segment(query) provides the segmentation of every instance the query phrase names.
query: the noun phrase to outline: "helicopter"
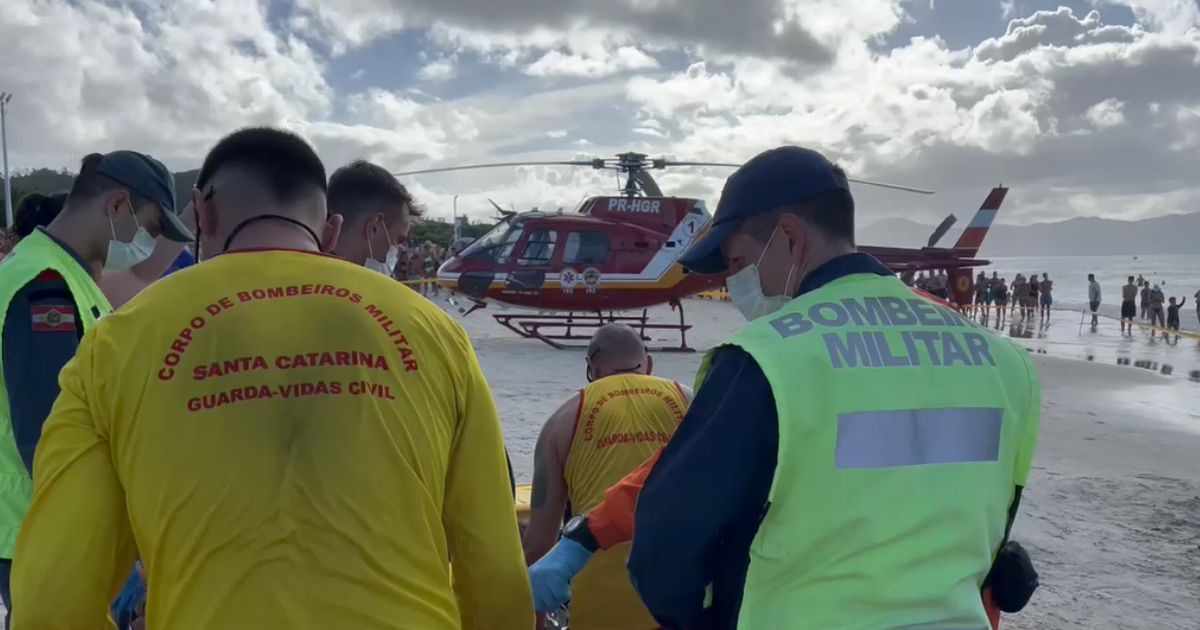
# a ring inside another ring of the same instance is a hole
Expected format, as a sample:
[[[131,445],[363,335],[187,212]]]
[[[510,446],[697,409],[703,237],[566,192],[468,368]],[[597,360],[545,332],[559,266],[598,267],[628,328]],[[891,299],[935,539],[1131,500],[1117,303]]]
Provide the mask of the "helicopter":
[[[394,173],[403,176],[477,169],[528,166],[573,166],[615,171],[624,178],[617,195],[588,197],[572,212],[505,211],[492,201],[502,218],[492,229],[446,261],[438,270],[437,281],[454,295],[461,294],[472,304],[459,310],[466,315],[492,304],[529,310],[492,314],[496,321],[521,337],[536,339],[556,348],[577,347],[589,340],[591,330],[610,322],[628,323],[648,340],[647,331],[678,331],[680,345],[654,348],[658,350],[690,351],[682,298],[723,287],[724,277],[687,273],[676,261],[709,226],[712,216],[703,199],[666,196],[649,171],[675,167],[741,167],[733,163],[667,160],[629,151],[610,158],[578,160],[503,162],[442,167]],[[989,264],[972,258],[979,247],[937,248],[933,246],[955,221],[953,214],[940,225],[924,249],[861,247],[899,273],[923,269],[947,269],[971,282],[969,267]],[[679,322],[650,322],[648,308],[666,303],[679,313]],[[931,190],[848,177],[850,182],[921,194],[934,194]],[[995,189],[984,204],[998,207],[1006,189]],[[957,275],[951,279],[957,297],[960,292]],[[969,304],[970,288],[963,289]],[[967,230],[981,241],[978,231]]]

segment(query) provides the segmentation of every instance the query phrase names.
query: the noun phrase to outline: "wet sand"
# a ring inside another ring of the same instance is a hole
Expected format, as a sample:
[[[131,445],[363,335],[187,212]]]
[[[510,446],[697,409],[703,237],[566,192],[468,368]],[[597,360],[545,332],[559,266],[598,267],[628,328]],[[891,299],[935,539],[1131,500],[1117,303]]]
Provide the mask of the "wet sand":
[[[1198,352],[1192,343],[1169,346],[1140,333],[1127,340],[1104,328],[1079,335],[1077,314],[1063,314],[1032,334],[1014,335],[1034,353],[1043,387],[1043,418],[1035,466],[1013,535],[1030,550],[1043,582],[1027,610],[1005,618],[1001,628],[1100,628],[1195,629],[1200,595],[1200,384],[1188,378]],[[541,425],[561,401],[585,384],[583,351],[554,350],[534,340],[518,339],[494,323],[485,309],[461,321],[471,335],[498,404],[517,477],[526,482],[531,476],[532,448]],[[688,321],[696,325],[688,340],[701,350],[713,346],[743,322],[727,303],[687,300]],[[655,353],[656,374],[692,383],[700,354]],[[665,319],[675,315],[664,308],[654,310]],[[1170,375],[1163,374],[1162,365],[1176,366]]]
[[[1026,545],[1041,575],[1042,586],[1025,612],[1006,618],[1001,628],[1118,628],[1195,629],[1200,595],[1200,432],[1200,386],[1146,371],[1035,356],[1043,386],[1043,418],[1034,468],[1012,537]]]

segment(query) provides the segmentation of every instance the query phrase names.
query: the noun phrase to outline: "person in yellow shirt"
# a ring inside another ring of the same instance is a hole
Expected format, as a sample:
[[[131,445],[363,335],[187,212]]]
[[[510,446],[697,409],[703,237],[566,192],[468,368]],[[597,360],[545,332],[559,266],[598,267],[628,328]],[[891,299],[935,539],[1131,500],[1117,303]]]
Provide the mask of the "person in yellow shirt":
[[[467,336],[443,311],[410,291],[397,291],[392,279],[330,256],[342,219],[327,214],[325,169],[308,143],[289,132],[253,127],[226,136],[205,157],[192,198],[198,221],[200,263],[159,280],[90,330],[61,376],[62,387],[34,459],[34,498],[17,541],[13,575],[15,628],[89,628],[103,625],[108,607],[140,553],[148,583],[146,627],[159,629],[324,628],[448,630],[462,628],[529,630],[535,619],[506,472],[498,413]]]
[[[587,376],[590,383],[560,406],[545,424],[536,444],[530,518],[523,538],[526,562],[533,564],[554,545],[566,510],[583,515],[602,502],[605,492],[669,441],[690,403],[691,392],[677,382],[649,375],[653,364],[638,333],[624,324],[608,324],[598,329],[590,341],[587,353]],[[573,630],[639,630],[659,627],[642,605],[629,580],[624,563],[630,547],[627,543],[598,554],[575,580],[569,620]]]
[[[343,217],[343,227],[332,253],[339,257],[390,277],[406,279],[407,273],[396,274],[398,263],[407,256],[401,246],[413,223],[424,214],[424,209],[401,182],[386,169],[369,161],[360,159],[337,169],[329,178],[327,196],[329,213]],[[511,463],[506,453],[506,459],[511,491],[515,499],[515,480]]]
[[[343,230],[333,251],[336,256],[391,277],[401,254],[401,245],[413,222],[423,214],[423,209],[417,204],[409,191],[385,168],[364,160],[357,160],[334,171],[328,181],[328,203],[330,213],[342,216],[344,220]]]

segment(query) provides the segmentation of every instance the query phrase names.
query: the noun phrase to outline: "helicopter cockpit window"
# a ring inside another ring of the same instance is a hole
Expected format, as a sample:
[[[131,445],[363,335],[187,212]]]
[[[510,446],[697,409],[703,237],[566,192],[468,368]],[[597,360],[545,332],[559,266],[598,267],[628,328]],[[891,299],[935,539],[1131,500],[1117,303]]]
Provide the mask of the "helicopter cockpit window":
[[[506,262],[524,231],[522,224],[501,223],[462,251],[461,256],[466,259],[502,263]]]
[[[596,231],[570,232],[566,240],[563,260],[563,264],[597,264],[602,263],[607,259],[609,250],[609,238],[607,233]]]
[[[517,262],[522,266],[532,266],[548,264],[553,256],[556,243],[557,234],[554,230],[540,229],[531,233]]]

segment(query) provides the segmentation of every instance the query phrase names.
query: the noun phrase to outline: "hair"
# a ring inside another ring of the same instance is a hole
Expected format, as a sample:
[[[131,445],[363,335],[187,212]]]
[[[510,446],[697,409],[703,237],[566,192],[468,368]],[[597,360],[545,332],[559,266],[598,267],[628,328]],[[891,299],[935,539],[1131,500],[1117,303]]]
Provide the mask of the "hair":
[[[97,168],[105,156],[98,153],[87,154],[82,160],[79,173],[74,180],[65,201],[87,201],[109,192],[117,190],[122,190],[128,193],[135,208],[148,204],[153,202],[129,187],[98,172]]]
[[[67,198],[67,193],[63,192],[53,193],[49,195],[34,192],[24,197],[17,206],[12,230],[18,237],[23,238],[29,235],[38,227],[46,227],[61,212]]]
[[[744,221],[743,229],[759,240],[767,240],[783,214],[794,214],[829,237],[845,240],[851,245],[855,245],[854,199],[849,191],[839,189],[819,194],[799,203],[787,205],[767,213],[750,217]],[[836,172],[841,173],[840,167],[834,166]]]
[[[382,204],[406,207],[411,216],[420,217],[424,212],[423,208],[416,204],[413,197],[406,188],[386,169],[365,160],[359,159],[339,168],[330,176],[327,191],[329,213],[343,215],[348,222],[357,217],[368,213]]]
[[[1088,276],[1088,280],[1090,281],[1095,279],[1094,273],[1089,273]]]
[[[1133,282],[1135,279],[1135,277],[1131,275],[1127,277],[1129,282]]]
[[[266,127],[251,127],[238,130],[222,138],[208,153],[197,176],[196,187],[202,190],[219,170],[229,168],[244,169],[260,182],[277,203],[288,203],[316,190],[324,193],[327,189],[325,169],[320,159],[310,145],[298,135],[289,131]]]
[[[605,357],[601,360],[608,361],[623,361],[646,353],[644,343],[639,333],[627,324],[609,323],[598,328],[590,339],[587,351],[587,357],[593,360],[599,352],[604,351]]]

